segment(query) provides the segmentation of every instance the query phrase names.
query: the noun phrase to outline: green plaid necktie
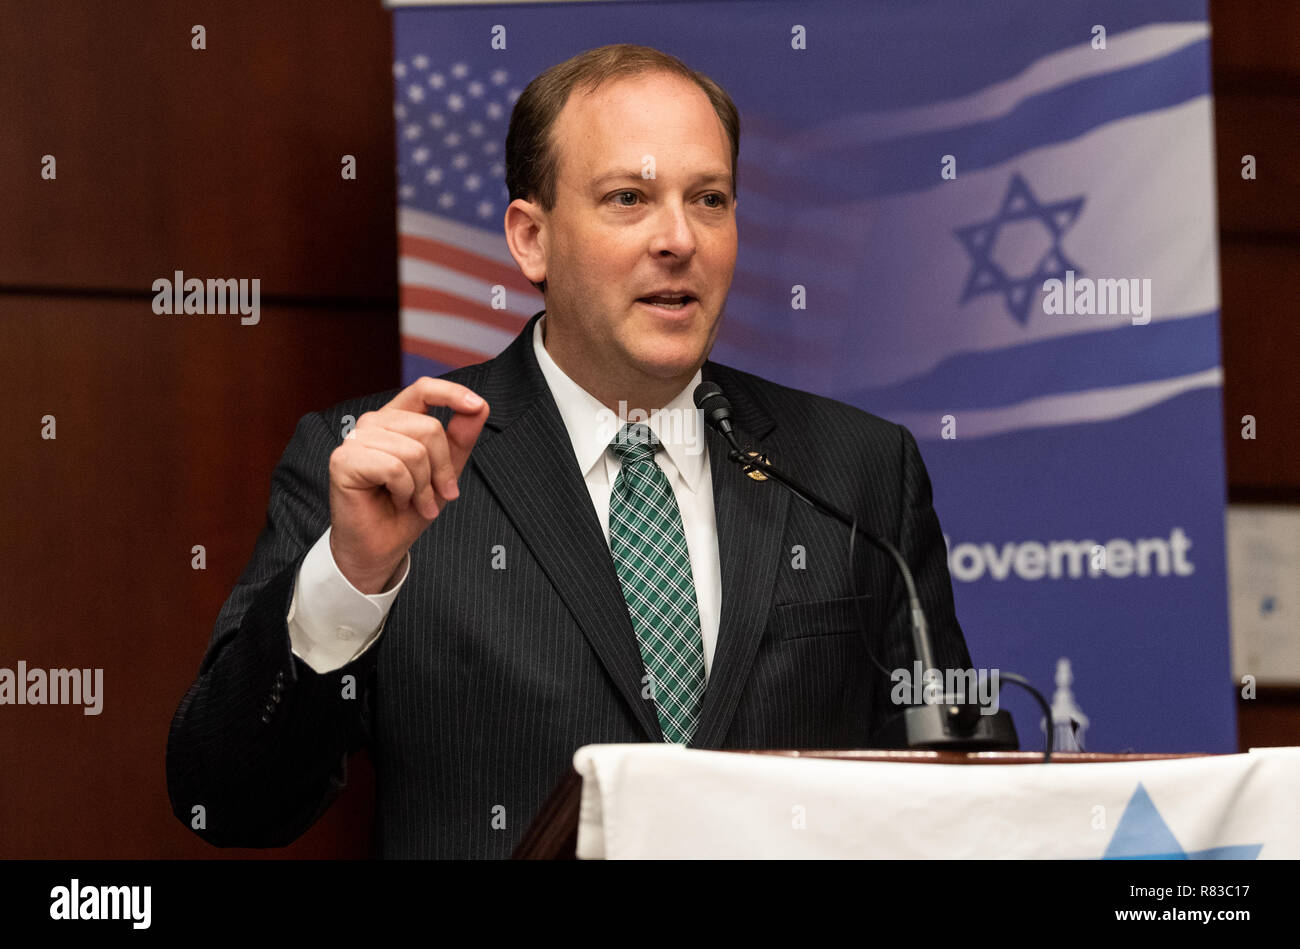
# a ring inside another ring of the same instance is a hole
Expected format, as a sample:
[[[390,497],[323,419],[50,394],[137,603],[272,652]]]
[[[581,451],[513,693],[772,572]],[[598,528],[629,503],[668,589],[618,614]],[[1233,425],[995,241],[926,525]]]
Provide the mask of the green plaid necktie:
[[[665,741],[688,744],[698,723],[705,684],[703,644],[694,581],[680,512],[669,479],[653,459],[659,445],[647,425],[625,425],[609,446],[623,463],[612,489],[609,514],[611,553],[638,640]]]

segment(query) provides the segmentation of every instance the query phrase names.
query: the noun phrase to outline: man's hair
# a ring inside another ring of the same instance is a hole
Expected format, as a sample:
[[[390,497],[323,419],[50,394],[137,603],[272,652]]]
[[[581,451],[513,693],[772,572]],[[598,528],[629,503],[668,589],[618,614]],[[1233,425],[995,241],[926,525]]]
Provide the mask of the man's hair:
[[[727,134],[730,143],[733,192],[735,198],[740,127],[739,112],[727,92],[716,81],[692,69],[676,57],[649,47],[630,44],[612,44],[589,50],[545,70],[526,86],[513,108],[505,145],[505,178],[510,202],[516,199],[535,200],[548,212],[554,208],[557,195],[558,153],[552,138],[552,128],[574,89],[585,93],[595,91],[604,81],[653,73],[675,74],[696,84],[708,97]],[[545,281],[533,285],[545,293]]]

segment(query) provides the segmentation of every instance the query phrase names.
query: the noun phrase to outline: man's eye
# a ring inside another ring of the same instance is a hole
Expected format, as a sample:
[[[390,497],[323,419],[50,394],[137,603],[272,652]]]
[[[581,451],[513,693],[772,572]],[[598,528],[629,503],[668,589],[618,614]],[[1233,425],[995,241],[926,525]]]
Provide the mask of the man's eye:
[[[632,207],[640,197],[638,192],[630,191],[622,191],[610,196],[619,206],[626,207]],[[710,209],[721,209],[726,207],[727,198],[720,193],[708,193],[704,197],[705,200],[711,200],[714,202],[707,205]],[[620,199],[630,196],[634,200],[630,202],[625,202]]]

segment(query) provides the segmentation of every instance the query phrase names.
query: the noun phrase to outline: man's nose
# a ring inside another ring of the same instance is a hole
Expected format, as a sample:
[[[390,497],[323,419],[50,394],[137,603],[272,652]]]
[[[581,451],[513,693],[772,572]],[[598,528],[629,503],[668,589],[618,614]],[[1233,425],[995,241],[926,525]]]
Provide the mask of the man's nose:
[[[654,231],[652,237],[651,251],[656,257],[666,252],[678,257],[689,257],[696,251],[696,237],[685,208],[681,203],[667,202],[662,205],[655,219]]]

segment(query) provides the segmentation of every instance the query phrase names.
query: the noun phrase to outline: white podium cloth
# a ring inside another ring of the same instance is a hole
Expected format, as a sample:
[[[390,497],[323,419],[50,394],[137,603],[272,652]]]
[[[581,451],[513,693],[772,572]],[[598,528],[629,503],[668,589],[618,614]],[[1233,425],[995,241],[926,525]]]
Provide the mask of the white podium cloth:
[[[1245,754],[1133,762],[1032,764],[943,764],[851,761],[691,750],[671,744],[586,745],[575,753],[574,764],[583,781],[577,852],[580,858],[1104,858],[1237,859],[1300,858],[1300,748],[1253,749]]]

